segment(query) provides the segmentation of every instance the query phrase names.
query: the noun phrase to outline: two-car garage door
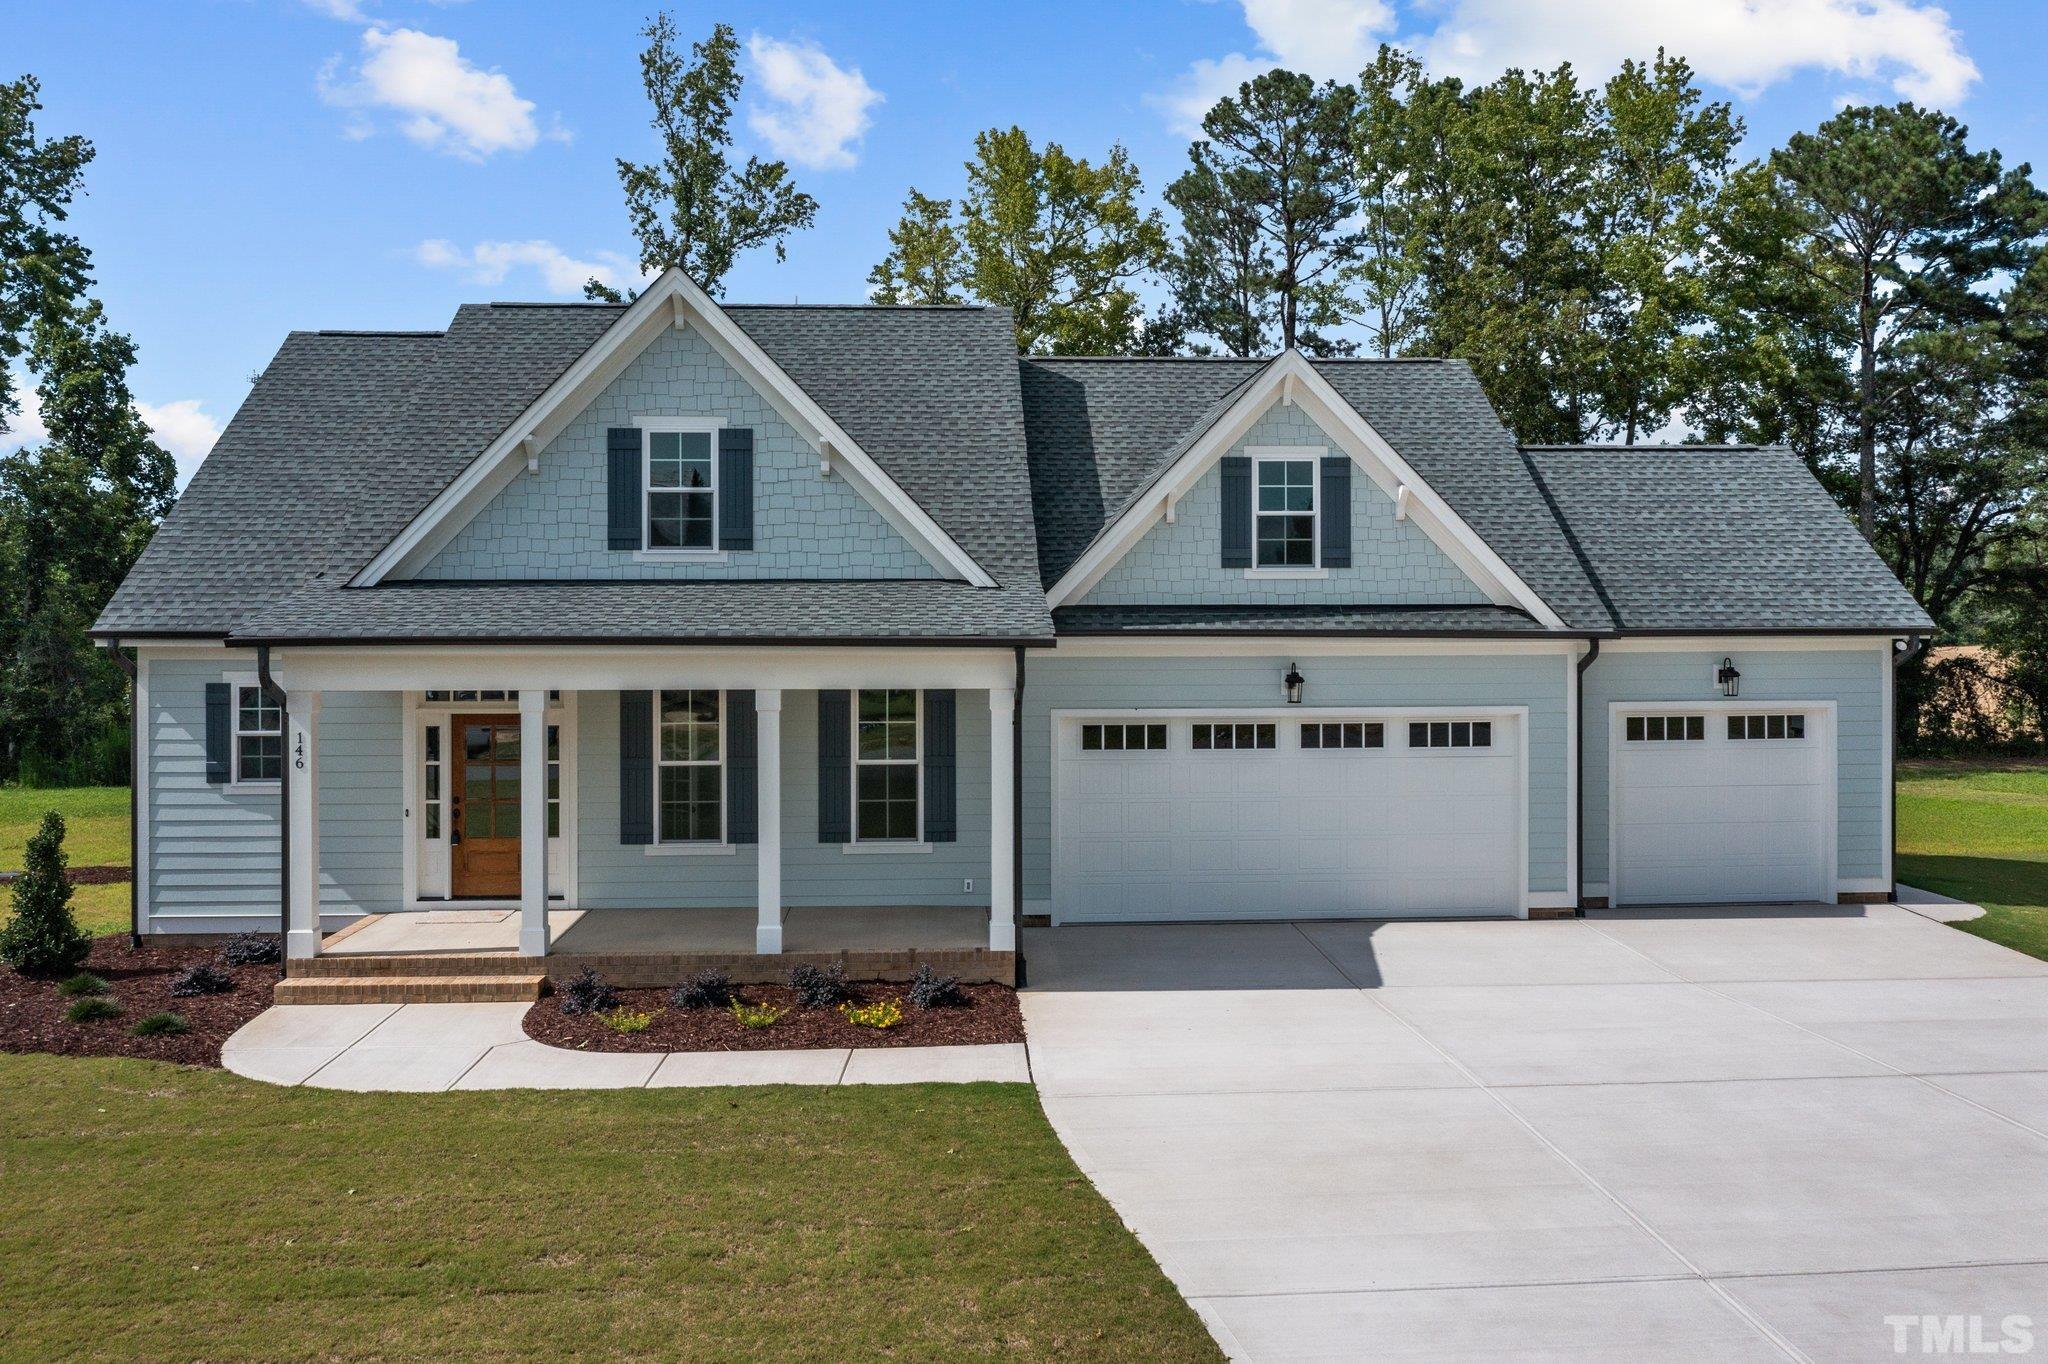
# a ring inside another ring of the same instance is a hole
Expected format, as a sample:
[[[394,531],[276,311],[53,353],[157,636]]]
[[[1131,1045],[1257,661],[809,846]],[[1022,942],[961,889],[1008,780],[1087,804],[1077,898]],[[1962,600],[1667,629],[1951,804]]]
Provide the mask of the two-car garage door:
[[[1298,711],[1236,715],[1139,714],[1061,719],[1055,737],[1054,912],[1061,922],[1508,915],[1520,913],[1523,846],[1521,737],[1518,713],[1456,715]]]

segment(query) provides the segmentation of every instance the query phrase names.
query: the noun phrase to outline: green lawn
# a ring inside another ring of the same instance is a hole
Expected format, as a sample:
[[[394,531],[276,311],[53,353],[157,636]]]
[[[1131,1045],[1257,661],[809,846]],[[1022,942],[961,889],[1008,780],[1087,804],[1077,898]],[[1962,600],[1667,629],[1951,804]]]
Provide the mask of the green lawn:
[[[27,840],[37,831],[46,810],[57,809],[67,822],[66,847],[72,866],[127,865],[130,859],[129,826],[129,795],[127,787],[96,787],[57,789],[0,788],[0,870],[19,870]],[[87,933],[101,934],[127,930],[130,919],[130,890],[126,884],[76,886],[73,899],[74,913]],[[0,922],[8,915],[11,898],[0,889]]]
[[[139,1062],[0,1056],[0,1354],[9,1358],[448,1359],[951,1359],[1003,1356],[1151,1360],[1220,1358],[1197,1319],[1057,1143],[1028,1085],[358,1095],[262,1086],[224,1073]]]
[[[1970,760],[1902,762],[1899,769],[1897,878],[1903,882],[1983,905],[1987,916],[1956,927],[2048,960],[2048,762]]]

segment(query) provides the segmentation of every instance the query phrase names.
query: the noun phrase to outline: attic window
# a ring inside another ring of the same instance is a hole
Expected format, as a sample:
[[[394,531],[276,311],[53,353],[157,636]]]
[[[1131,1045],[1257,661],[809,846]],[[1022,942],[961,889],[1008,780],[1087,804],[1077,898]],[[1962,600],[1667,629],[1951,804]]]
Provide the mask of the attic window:
[[[711,428],[645,430],[645,548],[654,551],[709,551],[715,549],[716,501],[716,462]]]
[[[1317,564],[1318,522],[1316,460],[1311,458],[1260,457],[1255,459],[1255,566],[1262,568],[1314,568]]]

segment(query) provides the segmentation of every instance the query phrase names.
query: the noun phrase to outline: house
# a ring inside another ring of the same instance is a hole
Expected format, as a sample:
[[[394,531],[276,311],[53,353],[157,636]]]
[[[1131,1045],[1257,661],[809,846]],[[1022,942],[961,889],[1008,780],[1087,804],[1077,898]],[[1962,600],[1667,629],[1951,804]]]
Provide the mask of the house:
[[[662,914],[682,940],[715,921],[727,954],[776,956],[802,915],[809,949],[886,945],[887,923],[938,925],[969,967],[1007,976],[1022,924],[1266,918],[1548,915],[1596,904],[1875,900],[1890,895],[1893,655],[1931,624],[1797,460],[1781,448],[1518,448],[1462,362],[1018,357],[999,309],[720,305],[673,271],[630,304],[468,305],[444,331],[292,333],[93,630],[135,656],[138,932],[218,933],[285,923],[288,957],[303,963],[365,916],[496,909],[526,958],[566,952],[571,916]]]

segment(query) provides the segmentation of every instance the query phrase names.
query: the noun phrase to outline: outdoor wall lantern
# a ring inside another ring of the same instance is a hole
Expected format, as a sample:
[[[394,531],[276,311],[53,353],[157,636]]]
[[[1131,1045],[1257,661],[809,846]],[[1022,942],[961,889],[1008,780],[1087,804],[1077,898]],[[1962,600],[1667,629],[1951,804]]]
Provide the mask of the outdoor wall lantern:
[[[1299,704],[1302,700],[1305,679],[1295,664],[1290,663],[1290,668],[1283,678],[1283,685],[1286,699],[1289,704]]]
[[[1740,673],[1734,666],[1730,658],[1724,657],[1715,677],[1722,695],[1733,698],[1739,696]]]

